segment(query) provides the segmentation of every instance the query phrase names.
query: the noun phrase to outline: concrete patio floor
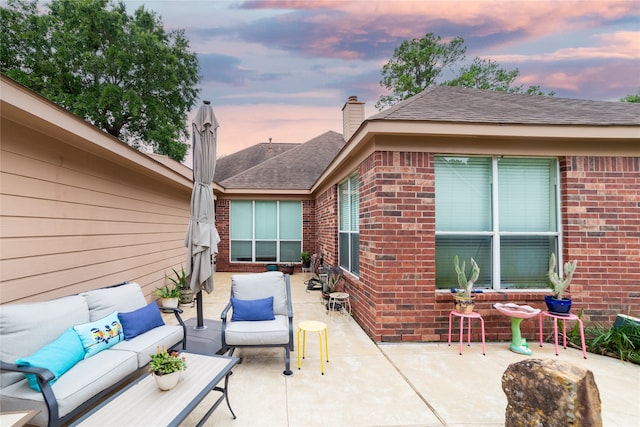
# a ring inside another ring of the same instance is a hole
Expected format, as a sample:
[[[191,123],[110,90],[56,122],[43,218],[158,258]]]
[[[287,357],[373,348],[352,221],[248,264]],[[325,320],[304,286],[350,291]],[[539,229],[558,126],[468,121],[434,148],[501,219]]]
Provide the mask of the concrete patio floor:
[[[310,275],[297,273],[291,277],[295,329],[302,320],[318,320],[327,323],[329,332],[329,363],[325,365],[325,375],[321,375],[317,334],[308,333],[306,355],[301,370],[297,369],[297,349],[291,355],[292,376],[284,377],[284,351],[280,349],[237,349],[234,355],[244,359],[235,369],[229,381],[229,399],[238,419],[234,419],[223,403],[204,425],[211,426],[289,426],[293,427],[332,426],[503,426],[507,401],[501,387],[501,377],[508,365],[529,358],[555,358],[589,369],[593,372],[601,396],[603,424],[608,427],[640,426],[640,366],[589,353],[587,360],[583,360],[581,350],[560,348],[560,356],[555,356],[553,344],[532,345],[533,356],[522,356],[509,351],[507,343],[487,343],[487,356],[482,355],[481,344],[473,342],[458,355],[458,344],[430,343],[375,344],[354,320],[338,313],[327,314],[318,291],[307,292],[304,282]],[[214,291],[204,297],[204,318],[217,320],[229,297],[230,273],[216,273]],[[213,393],[191,415],[182,425],[195,425],[214,399]],[[195,308],[185,308],[184,318],[196,317]],[[537,337],[526,337],[534,344]]]

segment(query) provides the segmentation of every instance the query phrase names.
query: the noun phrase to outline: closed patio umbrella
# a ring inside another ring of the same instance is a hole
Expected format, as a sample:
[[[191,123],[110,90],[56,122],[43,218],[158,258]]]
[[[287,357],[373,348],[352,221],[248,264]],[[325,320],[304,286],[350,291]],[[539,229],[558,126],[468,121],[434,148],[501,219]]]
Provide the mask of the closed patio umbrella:
[[[190,220],[185,238],[185,244],[188,252],[187,259],[186,276],[191,289],[197,294],[197,328],[203,328],[202,297],[202,289],[209,293],[213,291],[213,260],[218,251],[219,235],[215,226],[215,211],[212,184],[215,170],[216,156],[216,135],[218,124],[209,101],[204,101],[192,123],[193,169],[193,187],[190,205]]]

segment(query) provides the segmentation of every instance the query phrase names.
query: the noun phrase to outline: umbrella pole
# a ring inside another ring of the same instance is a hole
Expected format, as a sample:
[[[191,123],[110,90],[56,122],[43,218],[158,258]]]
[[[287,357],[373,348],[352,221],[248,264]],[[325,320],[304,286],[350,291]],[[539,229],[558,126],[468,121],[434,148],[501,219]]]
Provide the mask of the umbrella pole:
[[[204,324],[203,307],[202,296],[202,288],[197,294],[196,300],[197,320],[197,324],[195,328],[193,329],[206,329],[206,326]]]

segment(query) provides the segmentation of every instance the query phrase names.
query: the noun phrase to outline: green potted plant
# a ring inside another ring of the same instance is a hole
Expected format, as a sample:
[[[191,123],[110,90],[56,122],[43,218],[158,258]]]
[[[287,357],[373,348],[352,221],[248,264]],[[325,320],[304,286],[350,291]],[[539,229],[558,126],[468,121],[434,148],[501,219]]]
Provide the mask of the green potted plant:
[[[547,273],[549,287],[552,289],[552,295],[545,296],[545,302],[549,311],[555,314],[568,314],[570,311],[572,302],[571,298],[564,297],[564,295],[571,282],[577,266],[577,260],[570,262],[566,262],[563,269],[564,273],[564,279],[561,278],[556,271],[556,260],[555,253],[552,253],[550,257],[548,275]]]
[[[454,297],[455,309],[461,313],[468,313],[472,312],[475,304],[475,298],[472,292],[473,285],[479,277],[480,269],[476,262],[472,257],[470,258],[471,268],[471,274],[468,280],[467,278],[465,269],[466,265],[464,260],[460,266],[459,262],[459,258],[456,254],[454,258],[454,265],[457,277],[458,285],[459,287]]]
[[[179,299],[179,304],[184,305],[193,304],[194,298],[194,292],[190,287],[186,279],[186,274],[183,266],[181,266],[181,271],[179,272],[172,268],[174,275],[167,278],[178,290],[180,294]]]
[[[177,352],[173,351],[169,353],[166,347],[157,347],[157,353],[150,355],[149,369],[157,384],[161,390],[168,390],[176,386],[180,378],[181,372],[187,368],[186,359],[184,356],[180,356]]]
[[[300,258],[302,263],[302,268],[304,269],[308,269],[310,268],[311,258],[310,253],[306,251],[302,251],[301,254]]]
[[[180,290],[176,286],[164,285],[166,286],[156,288],[153,295],[160,297],[162,307],[169,308],[177,308],[180,296]]]
[[[323,273],[321,273],[321,278],[323,282],[323,298],[328,299],[331,293],[335,292],[342,278],[342,269],[338,266],[333,266],[329,267],[323,267]]]

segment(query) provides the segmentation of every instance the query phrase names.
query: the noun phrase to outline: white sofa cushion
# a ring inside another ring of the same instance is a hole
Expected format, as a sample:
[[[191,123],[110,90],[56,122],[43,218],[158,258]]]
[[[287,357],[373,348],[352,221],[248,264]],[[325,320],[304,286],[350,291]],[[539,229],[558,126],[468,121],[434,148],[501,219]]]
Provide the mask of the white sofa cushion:
[[[140,368],[150,362],[150,354],[156,354],[158,346],[164,346],[168,348],[172,347],[183,339],[183,330],[181,326],[177,325],[166,325],[157,327],[142,334],[129,341],[123,341],[110,348],[111,351],[122,350],[129,351],[137,353],[138,365]]]
[[[64,416],[83,403],[106,388],[115,384],[138,369],[136,354],[132,352],[118,351],[109,349],[99,353],[92,357],[81,361],[59,378],[52,388],[59,405],[59,416]],[[47,426],[48,413],[41,394],[30,388],[27,381],[23,380],[2,389],[0,396],[0,407],[8,411],[15,411],[36,409],[41,411],[30,423],[41,426]]]
[[[121,312],[130,312],[147,305],[147,303],[140,287],[136,282],[108,288],[97,289],[78,294],[85,298],[87,302],[90,315],[90,321],[98,320],[116,311]]]
[[[275,320],[265,321],[241,321],[227,322],[225,332],[225,341],[227,345],[235,346],[248,345],[263,345],[286,344],[289,342],[289,331],[288,316],[276,315]]]
[[[75,295],[43,302],[12,304],[3,304],[0,309],[0,334],[2,341],[0,348],[0,359],[5,362],[14,363],[16,359],[29,356],[54,341],[73,325],[89,322],[89,312],[85,298]],[[2,387],[24,378],[23,374],[3,373],[0,380]]]

